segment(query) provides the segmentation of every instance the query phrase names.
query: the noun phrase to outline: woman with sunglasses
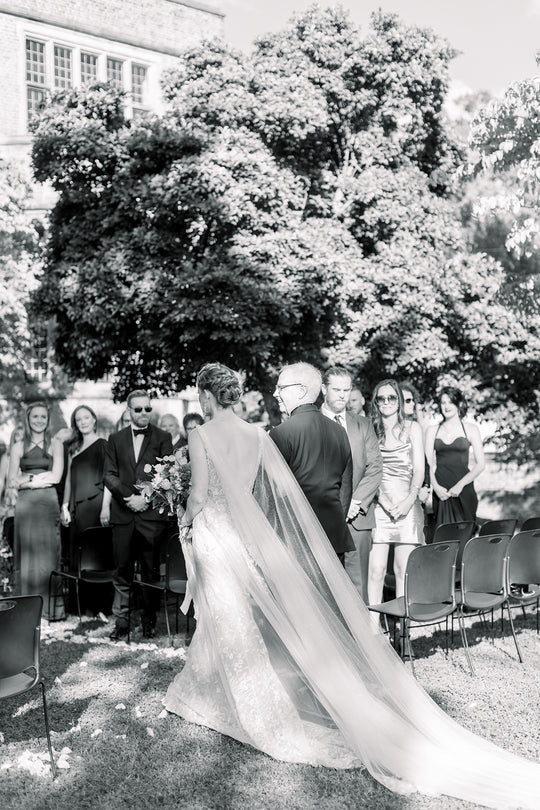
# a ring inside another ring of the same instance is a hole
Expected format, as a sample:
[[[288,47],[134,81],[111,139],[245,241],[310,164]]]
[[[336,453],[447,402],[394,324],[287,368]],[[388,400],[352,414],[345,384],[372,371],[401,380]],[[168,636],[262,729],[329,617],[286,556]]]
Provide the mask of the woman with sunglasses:
[[[433,491],[433,506],[436,526],[444,523],[476,520],[478,500],[473,482],[484,469],[485,461],[481,436],[478,427],[472,423],[463,421],[467,411],[467,402],[462,392],[455,386],[446,386],[441,389],[438,398],[439,409],[442,415],[442,422],[429,428],[426,434],[426,457],[430,467],[431,482]],[[469,468],[470,449],[473,449],[474,464]]]
[[[373,421],[383,460],[383,472],[375,512],[376,525],[372,533],[373,539],[369,562],[368,589],[369,604],[381,603],[390,545],[394,545],[394,570],[396,582],[396,597],[402,596],[404,591],[404,577],[407,560],[414,546],[424,542],[423,527],[423,514],[418,498],[424,475],[424,458],[422,432],[417,422],[405,419],[403,411],[403,397],[398,383],[393,380],[384,380],[375,387],[371,407]],[[379,625],[379,615],[372,612],[371,617],[374,624]]]
[[[49,619],[63,618],[63,608],[60,600],[55,600],[56,616],[49,616],[48,611],[49,578],[51,571],[59,567],[61,551],[59,523],[59,507],[56,487],[63,473],[63,448],[59,441],[50,437],[50,410],[45,403],[37,402],[28,407],[24,420],[24,432],[22,440],[15,442],[11,455],[8,477],[9,481],[9,498],[15,504],[14,523],[14,548],[15,586],[17,595],[42,594],[44,616]]]

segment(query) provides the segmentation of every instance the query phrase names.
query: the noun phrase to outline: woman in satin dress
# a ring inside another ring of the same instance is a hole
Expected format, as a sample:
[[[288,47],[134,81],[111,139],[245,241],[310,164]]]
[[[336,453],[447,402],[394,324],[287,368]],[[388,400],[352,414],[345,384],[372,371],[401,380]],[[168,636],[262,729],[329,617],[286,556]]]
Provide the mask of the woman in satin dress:
[[[368,595],[369,605],[381,603],[390,545],[394,546],[394,571],[396,583],[396,597],[403,596],[405,569],[409,555],[415,546],[424,543],[423,514],[418,495],[424,479],[424,456],[422,432],[418,423],[404,418],[402,390],[395,380],[384,380],[376,386],[372,399],[372,414],[383,460],[383,473],[375,510],[376,527],[372,531],[373,540],[369,560]],[[371,620],[378,627],[380,615],[373,611]]]
[[[201,406],[210,419],[188,436],[192,469],[192,489],[180,525],[197,625],[184,666],[168,689],[164,706],[184,719],[221,732],[279,760],[336,768],[363,767],[390,790],[403,794],[421,791],[429,795],[446,794],[500,810],[540,808],[540,765],[506,751],[464,729],[441,710],[424,691],[380,632],[375,632],[365,607],[280,452],[264,431],[238,418],[231,407],[241,397],[238,377],[225,366],[215,363],[203,367],[197,377]]]

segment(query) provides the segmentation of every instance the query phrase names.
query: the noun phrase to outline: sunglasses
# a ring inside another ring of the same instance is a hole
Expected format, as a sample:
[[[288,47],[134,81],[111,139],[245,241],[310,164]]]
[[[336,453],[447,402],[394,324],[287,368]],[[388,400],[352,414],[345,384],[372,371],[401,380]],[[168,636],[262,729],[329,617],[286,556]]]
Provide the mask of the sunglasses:
[[[397,396],[393,394],[394,395],[382,396],[380,395],[376,397],[376,402],[380,405],[390,403],[394,403],[398,401],[398,397]]]
[[[139,407],[131,407],[130,405],[130,410],[131,410],[136,413],[140,413],[144,411],[144,412],[149,413],[153,411],[152,406],[147,406],[143,407],[137,406]]]
[[[405,402],[403,403],[412,403],[414,402],[414,398],[412,397],[404,397],[403,401]]]

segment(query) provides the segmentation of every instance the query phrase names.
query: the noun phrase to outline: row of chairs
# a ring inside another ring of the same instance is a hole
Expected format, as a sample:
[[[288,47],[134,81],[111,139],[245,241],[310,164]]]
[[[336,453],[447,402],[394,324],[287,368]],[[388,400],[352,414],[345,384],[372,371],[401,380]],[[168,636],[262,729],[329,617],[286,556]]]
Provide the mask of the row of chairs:
[[[92,584],[112,583],[115,570],[113,555],[111,527],[89,527],[82,532],[79,538],[76,567],[70,570],[58,569],[51,572],[49,580],[49,616],[55,615],[56,602],[58,598],[67,598],[65,590],[59,591],[57,586],[59,580],[65,584],[70,582],[74,583],[79,620],[81,613],[79,590],[81,583]],[[169,644],[172,640],[168,607],[168,601],[171,596],[175,600],[176,614],[176,633],[178,633],[178,609],[180,597],[185,596],[187,585],[187,577],[184,557],[177,533],[173,533],[167,542],[164,562],[161,567],[160,578],[157,582],[143,582],[137,574],[130,592],[128,633],[127,640],[130,641],[131,613],[135,601],[133,597],[136,588],[149,588],[159,591],[163,598]],[[187,619],[189,629],[189,613]]]
[[[401,639],[402,651],[408,654],[414,671],[414,662],[410,634],[411,621],[419,625],[439,624],[444,618],[448,632],[448,617],[457,615],[462,640],[471,674],[475,674],[464,625],[465,613],[483,615],[499,607],[506,608],[519,661],[523,660],[516,636],[511,610],[515,606],[524,606],[536,603],[536,620],[538,633],[540,598],[540,529],[522,531],[513,536],[509,534],[474,534],[475,525],[447,524],[434,538],[434,544],[416,547],[410,554],[405,573],[404,596],[376,605],[370,605],[368,609],[401,622]],[[456,538],[455,526],[460,526],[461,536]]]

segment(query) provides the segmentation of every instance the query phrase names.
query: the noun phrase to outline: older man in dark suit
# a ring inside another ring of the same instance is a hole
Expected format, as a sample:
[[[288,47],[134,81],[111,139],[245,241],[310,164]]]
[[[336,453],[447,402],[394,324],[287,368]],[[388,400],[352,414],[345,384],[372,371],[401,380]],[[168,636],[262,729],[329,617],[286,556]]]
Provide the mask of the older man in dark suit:
[[[320,372],[314,367],[306,363],[296,363],[283,368],[280,373],[275,393],[281,408],[290,418],[270,431],[270,435],[285,459],[303,491],[342,563],[346,551],[355,549],[346,522],[346,517],[350,502],[352,486],[352,464],[351,451],[346,434],[342,428],[324,417],[315,403],[320,392],[322,380]]]
[[[322,392],[325,399],[320,410],[325,416],[341,425],[346,431],[352,451],[353,475],[352,498],[347,517],[355,549],[345,554],[345,567],[362,598],[367,604],[367,583],[372,534],[372,530],[375,526],[374,499],[382,479],[382,458],[376,435],[371,420],[345,410],[352,390],[352,379],[350,373],[344,368],[335,366],[326,369],[323,376]]]
[[[113,546],[116,568],[114,583],[115,593],[113,608],[116,624],[110,636],[111,640],[118,640],[127,634],[129,593],[133,577],[135,559],[140,559],[142,579],[151,582],[159,579],[159,554],[161,541],[169,530],[170,525],[168,516],[151,508],[136,486],[137,482],[150,479],[151,475],[145,471],[145,466],[156,464],[156,459],[172,454],[172,441],[170,433],[150,424],[151,403],[147,393],[137,389],[128,396],[127,403],[131,420],[130,426],[109,437],[105,466],[104,483],[112,494],[111,511],[111,521],[113,528]],[[156,595],[149,590],[143,594],[144,606],[142,622],[144,636],[149,639],[155,635],[156,613]]]

